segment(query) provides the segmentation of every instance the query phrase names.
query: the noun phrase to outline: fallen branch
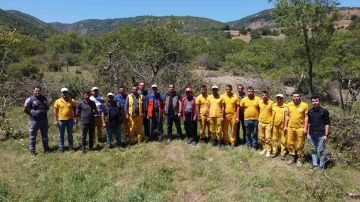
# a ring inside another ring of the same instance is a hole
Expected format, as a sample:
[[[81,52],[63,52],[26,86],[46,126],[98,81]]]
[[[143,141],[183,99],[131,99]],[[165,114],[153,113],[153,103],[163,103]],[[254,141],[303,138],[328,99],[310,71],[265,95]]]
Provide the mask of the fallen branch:
[[[333,186],[338,188],[339,189],[347,196],[351,198],[360,198],[360,193],[349,193],[343,189],[344,188],[339,185],[336,185],[326,174],[324,171],[323,174],[327,180],[331,182],[332,185],[333,183]]]

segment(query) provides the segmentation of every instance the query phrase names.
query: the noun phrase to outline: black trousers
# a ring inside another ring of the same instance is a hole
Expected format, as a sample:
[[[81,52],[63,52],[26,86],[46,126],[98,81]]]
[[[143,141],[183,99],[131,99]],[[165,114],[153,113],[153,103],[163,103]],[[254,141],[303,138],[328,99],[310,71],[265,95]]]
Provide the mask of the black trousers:
[[[82,123],[82,129],[81,146],[83,151],[86,150],[86,139],[88,133],[89,135],[89,148],[92,149],[93,149],[94,143],[95,124],[96,123]]]
[[[238,145],[241,144],[245,144],[246,129],[245,127],[244,118],[244,114],[242,113],[240,113],[239,118],[239,122],[237,123],[236,136],[236,141]],[[243,134],[241,139],[240,130],[240,125],[242,129]]]
[[[190,115],[192,114],[185,114],[184,129],[185,127],[186,134],[188,138],[194,138],[194,140],[197,136],[197,120],[194,121],[192,116]]]
[[[149,137],[150,136],[149,129],[149,122],[147,118],[147,113],[144,113],[143,121],[144,131],[144,135],[145,137]]]
[[[171,138],[172,132],[172,127],[174,122],[177,130],[177,134],[178,138],[182,138],[182,134],[180,122],[180,117],[176,116],[178,115],[171,114],[167,114],[167,130],[168,138]]]
[[[157,131],[158,135],[159,138],[163,136],[163,119],[160,115],[159,111],[155,111],[154,110],[153,115],[148,121],[149,121],[149,124],[150,138],[155,138],[155,131]]]

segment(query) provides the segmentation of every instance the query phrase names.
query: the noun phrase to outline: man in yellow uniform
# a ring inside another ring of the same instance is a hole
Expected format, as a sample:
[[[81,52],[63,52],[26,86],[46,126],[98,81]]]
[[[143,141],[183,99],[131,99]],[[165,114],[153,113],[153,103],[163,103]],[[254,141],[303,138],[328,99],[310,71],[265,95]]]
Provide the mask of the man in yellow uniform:
[[[226,84],[226,93],[222,95],[223,99],[223,103],[222,108],[224,122],[223,120],[223,138],[225,145],[229,145],[228,130],[230,124],[231,132],[231,138],[230,140],[232,148],[234,148],[236,144],[236,123],[239,122],[239,106],[240,100],[238,96],[236,94],[232,93],[232,86],[228,84],[227,86]]]
[[[212,90],[213,94],[207,97],[207,120],[210,124],[210,132],[212,140],[212,146],[217,146],[220,148],[223,144],[222,125],[223,117],[222,112],[222,108],[223,98],[218,93],[218,87],[213,85]]]
[[[260,97],[254,95],[254,88],[250,86],[247,89],[247,97],[243,98],[240,103],[240,107],[242,111],[243,109],[244,115],[244,120],[246,131],[246,144],[248,148],[252,148],[257,149],[258,147],[258,129],[259,107],[259,103],[262,101]]]
[[[263,149],[260,153],[261,154],[265,154],[266,152],[266,157],[270,157],[271,151],[271,135],[272,123],[271,125],[272,119],[272,106],[274,103],[273,101],[269,99],[269,95],[268,91],[264,90],[262,92],[262,101],[259,102],[259,108],[260,110],[258,127],[260,139],[261,144]]]
[[[144,100],[142,95],[138,93],[138,88],[135,84],[131,89],[131,94],[128,95],[126,99],[125,105],[125,109],[126,117],[129,121],[129,129],[130,127],[129,136],[129,141],[132,146],[135,142],[134,141],[135,128],[136,128],[138,137],[138,142],[143,142],[143,133],[142,135],[143,129],[142,131],[143,125],[143,110],[144,106],[143,101]]]
[[[204,85],[203,84],[200,88],[201,93],[196,99],[196,105],[198,109],[197,109],[199,113],[198,120],[200,123],[200,141],[207,142],[207,138],[205,136],[205,131],[206,127],[208,131],[208,136],[210,140],[210,136],[209,123],[207,120],[207,97],[208,99],[207,91],[207,87]]]
[[[73,150],[73,127],[74,123],[77,124],[76,113],[76,104],[74,100],[69,96],[68,90],[67,88],[63,88],[62,87],[61,92],[62,97],[56,100],[54,104],[54,125],[59,128],[59,150],[60,152],[64,152],[64,143],[65,129],[66,129],[68,136],[68,141],[70,150]]]
[[[286,117],[284,130],[287,131],[287,143],[290,157],[286,164],[291,164],[295,162],[295,147],[297,151],[298,160],[296,162],[296,166],[302,166],[303,164],[304,151],[305,137],[307,133],[308,121],[308,105],[300,100],[300,92],[294,92],[292,96],[293,101],[287,104],[288,111]]]
[[[287,112],[287,106],[284,102],[284,97],[282,94],[278,94],[277,93],[276,98],[277,103],[273,104],[272,109],[272,118],[273,116],[272,123],[273,126],[272,131],[272,151],[271,158],[273,158],[277,157],[278,153],[278,144],[280,138],[281,151],[280,152],[282,161],[285,161],[286,153],[286,134],[284,130],[285,118],[285,116]]]

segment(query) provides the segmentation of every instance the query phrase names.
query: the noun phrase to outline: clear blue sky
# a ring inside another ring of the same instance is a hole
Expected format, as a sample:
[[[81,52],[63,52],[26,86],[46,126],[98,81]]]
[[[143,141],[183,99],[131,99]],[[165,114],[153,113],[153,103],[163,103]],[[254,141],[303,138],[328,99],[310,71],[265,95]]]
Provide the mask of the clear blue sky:
[[[183,16],[188,15],[209,18],[223,22],[233,21],[269,8],[274,8],[273,4],[269,4],[267,0],[209,0],[205,1],[201,0],[0,0],[0,8],[6,10],[17,10],[31,15],[45,22],[54,22],[71,23],[87,19],[103,19],[112,18],[133,17],[141,15],[150,15],[159,16],[170,15]],[[340,0],[341,6],[349,6],[360,7],[360,0]]]

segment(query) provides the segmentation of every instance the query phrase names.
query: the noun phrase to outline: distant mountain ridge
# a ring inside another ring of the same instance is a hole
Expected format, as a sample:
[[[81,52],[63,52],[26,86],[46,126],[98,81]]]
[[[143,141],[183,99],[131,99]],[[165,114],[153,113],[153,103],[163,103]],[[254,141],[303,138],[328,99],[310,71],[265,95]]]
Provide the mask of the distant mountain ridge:
[[[17,28],[21,34],[35,35],[41,38],[45,38],[53,34],[70,31],[75,31],[84,34],[99,34],[114,30],[122,26],[131,26],[135,27],[140,26],[144,26],[149,18],[155,19],[161,24],[165,24],[171,16],[142,16],[123,18],[106,19],[102,20],[98,19],[89,19],[80,21],[73,23],[59,23],[61,22],[46,23],[28,14],[15,10],[7,10],[7,11],[0,9],[0,30]],[[275,22],[271,15],[274,9],[268,9],[245,17],[238,20],[232,21],[225,23],[206,18],[190,16],[174,16],[184,23],[181,31],[188,32],[199,32],[209,30],[221,30],[227,25],[229,25],[230,29],[236,30],[243,27],[248,28],[255,29],[263,27],[276,26]],[[360,16],[360,7],[340,7],[340,11],[343,20],[350,20],[351,16],[355,15]]]

